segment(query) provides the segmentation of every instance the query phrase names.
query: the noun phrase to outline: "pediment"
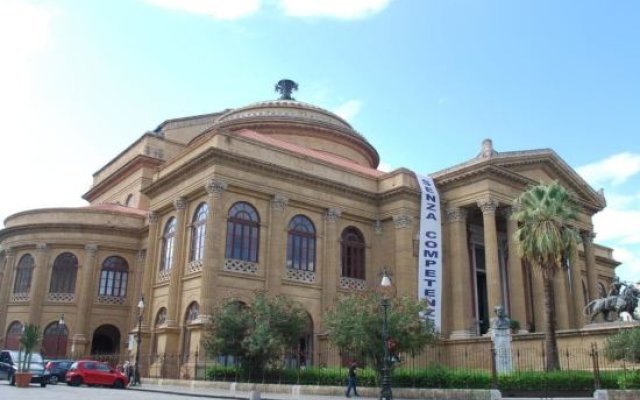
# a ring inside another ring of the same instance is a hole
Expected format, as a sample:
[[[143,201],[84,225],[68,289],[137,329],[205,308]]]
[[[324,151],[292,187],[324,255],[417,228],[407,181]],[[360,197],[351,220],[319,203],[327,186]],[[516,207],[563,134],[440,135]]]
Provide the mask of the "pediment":
[[[606,205],[604,195],[596,191],[552,149],[541,149],[526,151],[493,153],[489,156],[479,156],[469,161],[435,173],[431,175],[435,180],[439,188],[469,184],[480,179],[491,179],[500,181],[523,190],[529,185],[556,180],[573,193],[581,206],[595,213],[603,209]]]

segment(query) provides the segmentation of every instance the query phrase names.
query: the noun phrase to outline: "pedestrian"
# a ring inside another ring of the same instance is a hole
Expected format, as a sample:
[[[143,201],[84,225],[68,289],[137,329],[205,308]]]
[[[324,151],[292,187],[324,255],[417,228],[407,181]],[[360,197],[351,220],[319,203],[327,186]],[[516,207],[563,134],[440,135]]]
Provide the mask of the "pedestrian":
[[[352,388],[355,396],[359,398],[359,394],[357,393],[356,382],[356,375],[357,363],[354,361],[352,361],[349,367],[348,374],[346,397],[351,397],[350,393],[351,393]]]

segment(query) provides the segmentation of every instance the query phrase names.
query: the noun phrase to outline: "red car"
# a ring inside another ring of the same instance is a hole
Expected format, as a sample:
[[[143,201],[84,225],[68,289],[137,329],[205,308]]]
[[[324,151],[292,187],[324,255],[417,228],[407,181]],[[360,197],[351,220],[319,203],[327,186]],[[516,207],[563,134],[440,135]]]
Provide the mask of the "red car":
[[[123,388],[127,386],[128,382],[128,378],[122,373],[106,363],[90,360],[81,360],[73,363],[66,374],[65,379],[68,385],[73,386],[79,386],[83,384],[91,386],[97,385],[106,386],[110,386],[116,388]]]

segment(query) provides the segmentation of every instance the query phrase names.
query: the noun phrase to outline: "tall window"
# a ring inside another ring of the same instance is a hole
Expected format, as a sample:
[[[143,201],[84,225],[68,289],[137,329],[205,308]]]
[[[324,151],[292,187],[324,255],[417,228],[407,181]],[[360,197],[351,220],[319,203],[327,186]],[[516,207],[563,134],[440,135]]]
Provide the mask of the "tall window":
[[[66,252],[57,256],[53,265],[49,293],[75,293],[75,287],[78,264],[77,258],[73,253]]]
[[[164,229],[162,245],[162,251],[160,267],[160,272],[168,272],[171,268],[172,261],[173,255],[173,248],[176,229],[176,220],[173,216],[167,222]]]
[[[188,362],[190,356],[191,348],[191,344],[192,328],[188,326],[194,321],[198,319],[199,315],[199,304],[196,302],[192,302],[189,306],[185,315],[185,321],[183,325],[183,339],[182,346],[183,362]]]
[[[16,273],[13,292],[16,294],[23,293],[29,293],[32,279],[34,264],[34,258],[29,254],[25,254],[20,260],[18,265],[16,269]]]
[[[122,257],[116,256],[110,256],[103,262],[100,277],[99,296],[121,297],[126,297],[128,277],[128,263]]]
[[[341,236],[341,254],[342,276],[359,279],[365,279],[365,244],[363,235],[356,227],[348,227],[343,232]]]
[[[245,202],[237,202],[229,210],[227,226],[226,251],[226,258],[254,262],[258,262],[259,224],[259,218],[256,210],[249,204]]]
[[[206,222],[208,211],[208,207],[206,203],[201,203],[197,208],[192,219],[191,238],[191,246],[190,261],[198,261],[203,259],[206,228]]]
[[[287,268],[309,271],[315,271],[316,234],[313,223],[306,216],[298,215],[291,219],[288,228],[287,253]]]

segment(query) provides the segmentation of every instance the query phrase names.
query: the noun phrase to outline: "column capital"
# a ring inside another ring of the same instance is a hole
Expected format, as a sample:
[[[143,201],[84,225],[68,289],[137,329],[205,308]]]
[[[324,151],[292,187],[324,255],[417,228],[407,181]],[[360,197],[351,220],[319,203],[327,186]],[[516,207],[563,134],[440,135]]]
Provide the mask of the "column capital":
[[[176,210],[181,211],[185,210],[186,206],[186,202],[187,203],[185,198],[181,196],[181,197],[176,198],[173,202],[173,204]]]
[[[393,216],[394,225],[396,229],[405,229],[411,227],[413,221],[413,217],[407,214],[401,214],[397,215]]]
[[[137,258],[139,262],[143,262],[145,260],[146,256],[147,249],[142,249],[140,250],[139,250],[137,254]]]
[[[222,181],[215,179],[210,179],[205,185],[205,189],[210,196],[214,198],[219,199],[224,191],[228,188],[228,184]]]
[[[6,256],[9,257],[15,256],[15,248],[13,247],[7,247],[5,248]]]
[[[477,204],[480,209],[482,210],[483,214],[486,214],[495,213],[496,210],[498,206],[498,202],[496,199],[489,197],[484,197],[486,198],[479,199],[477,200]]]
[[[159,219],[159,215],[158,212],[154,211],[149,211],[147,215],[148,220],[149,224],[155,224],[157,223]]]
[[[373,230],[376,235],[378,235],[382,234],[383,229],[381,221],[378,219],[376,219],[373,224]]]
[[[274,195],[271,201],[271,205],[272,209],[280,211],[284,211],[284,210],[288,205],[288,203],[289,199],[283,195],[277,194],[275,195]]]
[[[342,211],[341,209],[335,208],[330,208],[326,210],[325,219],[330,222],[335,222],[340,218]]]
[[[596,236],[596,233],[592,231],[581,231],[580,233],[581,239],[582,237],[583,242],[590,244],[592,243]]]
[[[95,256],[96,253],[98,249],[98,246],[95,244],[86,244],[84,248],[85,248],[85,252],[90,256]]]
[[[468,213],[466,209],[458,207],[452,207],[446,209],[446,215],[449,222],[461,222],[466,220]]]

